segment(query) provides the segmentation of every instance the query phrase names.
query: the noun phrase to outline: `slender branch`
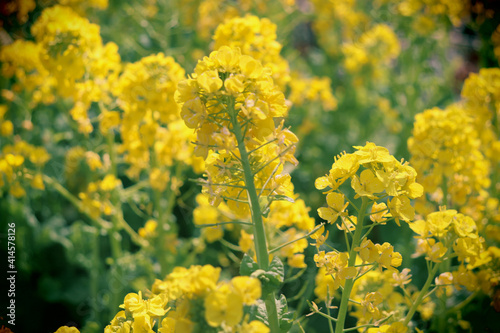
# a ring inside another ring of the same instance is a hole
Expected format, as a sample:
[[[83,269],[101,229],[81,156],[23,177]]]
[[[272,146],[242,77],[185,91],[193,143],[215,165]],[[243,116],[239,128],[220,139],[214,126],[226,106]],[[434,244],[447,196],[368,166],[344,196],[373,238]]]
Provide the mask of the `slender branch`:
[[[51,177],[44,174],[43,177],[44,182],[51,186],[60,194],[66,199],[72,203],[77,209],[88,217],[91,221],[95,222],[96,225],[104,230],[109,230],[113,227],[111,223],[99,217],[96,218],[90,215],[85,208],[81,200],[76,197],[72,194],[65,188],[56,180]]]
[[[229,242],[223,238],[222,237],[219,241],[228,248],[230,248],[232,250],[239,252],[243,252],[241,248],[238,246]]]
[[[430,268],[428,272],[428,276],[426,281],[409,311],[406,317],[404,323],[403,321],[404,326],[408,326],[409,323],[417,309],[418,306],[420,305],[424,298],[424,296],[429,288],[439,268],[440,264],[441,263],[435,263],[435,264],[431,271]]]
[[[231,221],[227,222],[221,222],[209,224],[203,224],[201,225],[195,224],[195,227],[200,228],[209,227],[213,227],[230,224],[235,224],[250,225],[254,225],[250,222],[238,221]]]
[[[308,237],[313,234],[323,226],[325,224],[321,224],[317,226],[307,234],[296,239],[283,244],[277,247],[270,250],[269,249],[269,254],[273,253],[281,249],[282,248],[294,243],[300,240]]]

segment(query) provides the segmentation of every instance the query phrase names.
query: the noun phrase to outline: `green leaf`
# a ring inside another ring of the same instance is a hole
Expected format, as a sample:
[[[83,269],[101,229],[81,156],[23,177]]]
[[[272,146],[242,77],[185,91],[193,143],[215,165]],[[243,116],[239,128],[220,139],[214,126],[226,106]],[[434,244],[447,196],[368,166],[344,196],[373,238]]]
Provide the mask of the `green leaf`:
[[[261,269],[255,270],[250,276],[257,278],[261,281],[262,289],[262,298],[265,298],[268,294],[273,292],[279,289],[284,280],[284,267],[282,262],[278,257],[274,257],[269,267],[269,271],[265,271]]]
[[[276,300],[276,304],[278,315],[280,330],[283,333],[284,333],[288,332],[291,328],[293,324],[293,312],[288,311],[287,301],[285,296],[281,293],[280,299]]]
[[[245,276],[249,276],[253,274],[259,268],[257,263],[254,261],[252,257],[247,254],[245,254],[242,259],[240,266],[240,275]]]
[[[282,283],[284,279],[284,266],[281,260],[276,256],[274,256],[269,268],[270,272],[276,273],[280,278],[280,283]]]
[[[254,320],[258,320],[269,326],[267,311],[266,306],[264,301],[259,299],[258,301],[257,299],[256,305],[254,305],[250,308],[249,315],[250,315],[249,322],[253,321]]]

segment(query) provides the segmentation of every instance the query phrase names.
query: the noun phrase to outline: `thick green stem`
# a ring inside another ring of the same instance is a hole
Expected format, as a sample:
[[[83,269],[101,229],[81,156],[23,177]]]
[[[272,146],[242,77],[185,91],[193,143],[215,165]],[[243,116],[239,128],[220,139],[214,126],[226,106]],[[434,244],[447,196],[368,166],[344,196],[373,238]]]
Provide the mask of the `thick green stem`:
[[[440,263],[436,263],[432,270],[430,271],[426,281],[420,292],[409,311],[407,315],[403,324],[405,326],[407,326],[410,321],[415,313],[418,307],[422,302],[436,274],[440,266]]]
[[[245,145],[244,139],[241,126],[238,120],[237,112],[234,108],[234,99],[229,109],[230,111],[233,128],[233,132],[236,136],[241,163],[243,168],[246,186],[254,229],[254,239],[258,265],[262,269],[266,271],[269,269],[269,254],[268,250],[265,230],[257,192],[254,181],[254,175],[250,164],[249,155]],[[274,293],[270,293],[267,297],[265,301],[268,316],[269,326],[271,333],[276,333],[280,332],[275,297]]]
[[[356,252],[354,249],[360,245],[363,228],[363,224],[365,216],[369,201],[368,197],[362,197],[362,203],[361,207],[358,212],[357,223],[355,231],[350,248],[348,264],[348,267],[354,267],[356,259]],[[344,330],[345,321],[347,316],[348,305],[350,297],[351,292],[355,281],[355,277],[346,280],[343,291],[336,325],[335,329],[335,333],[342,333]]]

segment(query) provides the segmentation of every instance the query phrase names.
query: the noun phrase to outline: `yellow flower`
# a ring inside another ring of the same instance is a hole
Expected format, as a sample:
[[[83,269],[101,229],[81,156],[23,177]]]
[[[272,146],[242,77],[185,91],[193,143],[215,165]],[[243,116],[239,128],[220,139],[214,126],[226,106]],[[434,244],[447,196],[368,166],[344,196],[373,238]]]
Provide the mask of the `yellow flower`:
[[[243,323],[240,333],[268,333],[271,331],[270,330],[265,324],[260,321],[255,320],[248,323]]]
[[[139,228],[138,233],[141,237],[145,238],[154,236],[156,233],[156,229],[158,225],[158,224],[155,220],[151,219],[145,223],[145,224],[143,228]]]
[[[223,323],[229,326],[235,326],[240,322],[243,316],[243,300],[242,296],[231,288],[229,284],[220,284],[218,288],[209,293],[204,300],[205,310],[205,318],[208,324],[213,327],[220,327]]]
[[[35,174],[31,182],[31,186],[34,188],[41,190],[44,190],[45,188],[43,180],[43,178],[42,174]]]
[[[378,179],[372,171],[368,169],[361,171],[360,177],[354,176],[351,183],[352,188],[355,190],[356,194],[355,198],[362,196],[366,196],[371,199],[375,199],[376,197],[374,194],[382,192],[384,190],[384,186],[382,182]]]
[[[234,277],[231,281],[231,284],[235,291],[241,296],[242,300],[245,305],[251,305],[255,303],[255,301],[261,297],[261,285],[260,280],[251,277],[243,276]]]
[[[310,238],[316,240],[316,243],[314,244],[310,244],[315,246],[319,249],[320,246],[324,244],[324,243],[328,238],[329,232],[328,230],[324,236],[323,234],[325,229],[323,224],[320,229],[319,229],[309,237],[312,237]]]
[[[410,202],[409,198],[405,196],[398,197],[394,197],[388,202],[388,206],[390,210],[391,215],[394,217],[397,224],[400,225],[399,222],[400,219],[407,222],[411,221],[415,215],[415,211]]]
[[[222,87],[223,83],[223,82],[219,77],[217,70],[209,70],[211,71],[206,71],[204,72],[196,78],[198,84],[204,91],[208,93],[212,93],[217,91]]]
[[[304,254],[297,253],[292,256],[293,257],[288,257],[288,261],[287,262],[290,267],[297,268],[306,268],[307,266],[308,265],[304,262],[305,256]]]
[[[254,247],[253,235],[249,234],[243,230],[242,229],[240,233],[241,235],[239,242],[239,245],[243,252],[247,253],[248,251]]]
[[[345,201],[344,195],[336,192],[331,192],[326,196],[328,207],[327,208],[323,207],[318,209],[318,213],[320,217],[328,221],[328,223],[333,223],[337,220],[339,216],[344,216],[347,214],[344,212],[348,205]]]
[[[359,247],[354,248],[354,250],[358,252],[359,257],[365,262],[371,263],[378,259],[379,255],[378,249],[372,241],[366,238],[365,238]]]
[[[395,267],[399,267],[402,263],[402,257],[400,253],[394,251],[393,246],[386,242],[381,245],[377,244],[375,245],[377,249],[380,254],[380,256],[377,261],[382,267],[389,269],[394,269]]]
[[[107,174],[101,182],[100,185],[100,189],[103,191],[108,192],[113,190],[117,187],[121,185],[121,181],[111,174]]]
[[[390,218],[389,210],[387,206],[384,202],[378,203],[375,202],[372,206],[371,210],[370,219],[374,222],[378,223],[385,224],[386,219]]]
[[[404,268],[400,273],[396,272],[394,272],[392,276],[395,282],[394,286],[395,285],[402,287],[407,284],[411,282],[411,279],[412,275],[408,273],[410,273],[410,269],[408,268]]]
[[[431,246],[428,251],[426,259],[434,262],[438,263],[442,262],[442,257],[447,253],[448,249],[444,245],[444,244],[440,242],[437,242]]]

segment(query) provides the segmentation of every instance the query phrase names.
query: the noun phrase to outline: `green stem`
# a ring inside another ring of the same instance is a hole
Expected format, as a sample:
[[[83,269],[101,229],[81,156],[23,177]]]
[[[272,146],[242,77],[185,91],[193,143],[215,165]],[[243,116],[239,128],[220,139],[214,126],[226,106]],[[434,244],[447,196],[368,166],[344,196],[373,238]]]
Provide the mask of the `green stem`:
[[[111,194],[111,203],[114,209],[116,210],[111,217],[112,227],[108,234],[111,247],[111,252],[113,260],[113,264],[115,271],[111,270],[112,276],[114,272],[115,278],[119,282],[122,278],[122,269],[118,261],[122,257],[121,240],[121,236],[120,231],[123,225],[118,217],[123,215],[120,199],[117,189],[114,189]],[[117,173],[117,160],[114,138],[114,133],[110,130],[107,136],[107,146],[111,164],[109,173],[116,177]],[[118,290],[112,291],[110,307],[114,308],[118,307],[121,302],[122,292],[122,288],[118,287]]]
[[[119,210],[121,214],[121,207],[120,200],[117,193],[116,188],[111,194],[111,202],[113,206],[117,211],[113,214],[111,219],[113,227],[109,234],[113,259],[117,259],[121,257],[122,253],[121,248],[121,236],[119,232],[121,228],[121,224],[118,217]],[[116,152],[114,148],[114,135],[112,131],[109,131],[107,137],[107,141],[111,164],[110,169],[110,173],[116,177],[117,173],[117,169]]]
[[[361,207],[358,212],[357,224],[350,248],[349,254],[348,267],[354,267],[356,259],[356,252],[354,249],[360,245],[361,238],[363,229],[363,224],[365,216],[369,201],[368,197],[362,197],[362,202]],[[342,333],[344,329],[345,322],[347,315],[348,305],[351,292],[355,281],[355,277],[346,280],[343,291],[335,330],[335,333]]]
[[[430,287],[433,280],[439,268],[440,264],[441,263],[436,263],[435,265],[429,273],[429,274],[425,283],[418,295],[416,300],[413,303],[407,315],[403,324],[404,326],[408,326],[408,324],[412,318],[416,311],[418,307],[422,302],[427,292]]]
[[[43,179],[45,183],[53,187],[57,192],[74,205],[77,209],[88,217],[94,224],[98,228],[104,230],[108,230],[112,228],[112,225],[107,221],[99,217],[96,218],[91,216],[85,208],[80,199],[79,199],[72,194],[63,186],[56,180],[44,174]]]
[[[97,297],[99,290],[99,277],[101,273],[100,264],[100,254],[99,247],[100,249],[99,240],[99,229],[95,228],[92,235],[93,239],[92,254],[92,259],[90,275],[90,286],[92,298],[91,304],[92,316],[96,322],[100,322],[101,316],[100,308],[97,304],[98,300]]]
[[[237,140],[241,163],[244,171],[245,182],[254,228],[254,237],[258,266],[266,272],[269,268],[269,256],[264,225],[258,197],[254,181],[254,174],[251,167],[248,153],[245,145],[245,141],[242,132],[241,126],[238,120],[238,113],[234,106],[234,100],[231,100],[231,104],[229,110],[233,127],[233,132]],[[274,293],[270,293],[267,297],[265,301],[268,317],[269,325],[271,333],[276,333],[280,332]]]

